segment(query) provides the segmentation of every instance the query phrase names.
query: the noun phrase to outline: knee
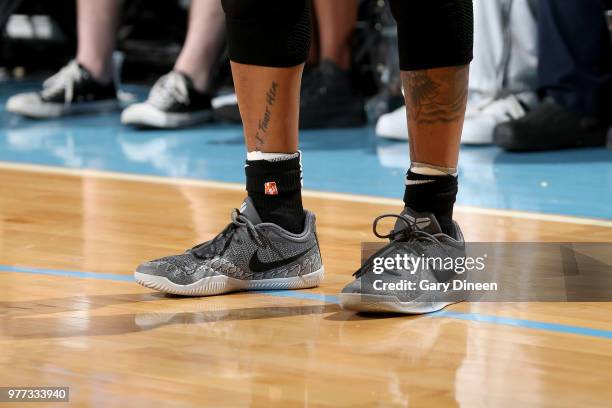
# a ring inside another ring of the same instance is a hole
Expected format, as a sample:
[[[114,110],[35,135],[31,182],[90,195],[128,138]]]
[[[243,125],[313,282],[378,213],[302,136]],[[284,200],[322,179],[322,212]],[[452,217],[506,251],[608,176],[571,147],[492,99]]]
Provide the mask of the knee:
[[[288,67],[298,65],[304,62],[308,55],[311,33],[311,15],[310,0],[221,0],[226,17],[229,54],[232,61],[252,65],[257,65],[275,67]]]
[[[473,50],[473,5],[472,0],[436,0],[418,1],[391,0],[390,4],[392,13],[397,22],[398,30],[398,40],[400,49],[400,62],[402,70],[428,69],[449,66],[465,65],[472,60]]]

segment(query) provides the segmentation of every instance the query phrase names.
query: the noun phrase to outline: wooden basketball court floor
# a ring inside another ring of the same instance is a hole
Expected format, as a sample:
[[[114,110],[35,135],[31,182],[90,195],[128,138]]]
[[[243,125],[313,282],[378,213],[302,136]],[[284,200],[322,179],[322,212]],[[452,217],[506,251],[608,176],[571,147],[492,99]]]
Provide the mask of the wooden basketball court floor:
[[[4,164],[0,168],[0,386],[70,386],[71,402],[52,406],[146,407],[246,407],[250,406],[445,407],[571,407],[612,406],[612,304],[602,303],[551,303],[459,304],[433,315],[409,317],[371,317],[340,310],[335,296],[359,264],[359,243],[371,240],[371,220],[378,214],[398,211],[401,203],[391,200],[308,192],[304,201],[316,214],[327,276],[321,288],[291,292],[242,293],[208,298],[169,297],[138,286],[130,278],[139,262],[181,251],[214,235],[229,222],[229,209],[239,205],[244,194],[238,185],[89,172]],[[612,242],[612,222],[514,212],[459,208],[456,214],[469,241],[565,241]]]

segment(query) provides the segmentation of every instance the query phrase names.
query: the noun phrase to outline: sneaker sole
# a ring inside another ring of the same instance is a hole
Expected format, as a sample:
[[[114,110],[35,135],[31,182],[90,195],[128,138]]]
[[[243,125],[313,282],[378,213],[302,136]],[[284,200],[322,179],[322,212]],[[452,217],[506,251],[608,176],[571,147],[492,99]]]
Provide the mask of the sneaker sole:
[[[536,143],[532,140],[527,140],[516,136],[504,128],[497,127],[494,133],[494,144],[503,149],[510,152],[528,152],[547,151],[594,147],[598,147],[605,146],[606,142],[606,138],[605,131],[595,131],[576,136],[576,138],[564,144],[555,144],[545,141]]]
[[[151,108],[140,109],[134,112],[130,112],[129,107],[121,114],[121,120],[122,124],[131,126],[147,128],[173,129],[191,126],[211,121],[213,118],[212,110],[200,111],[189,113],[167,113]]]
[[[84,102],[71,105],[56,103],[27,104],[27,106],[20,103],[8,103],[6,108],[9,112],[36,119],[45,119],[56,118],[64,116],[77,115],[118,110],[121,103],[117,100],[106,100],[108,101]]]
[[[145,287],[166,293],[185,296],[208,296],[224,294],[233,292],[265,290],[282,290],[303,289],[317,287],[324,278],[324,269],[322,266],[319,270],[302,276],[286,278],[280,278],[256,280],[241,280],[222,275],[204,278],[188,285],[180,285],[172,282],[165,277],[145,274],[137,272],[133,273],[136,282]]]
[[[375,132],[376,136],[380,138],[393,140],[397,140],[406,141],[409,139],[407,126],[405,129],[397,126],[387,125],[386,121],[389,122],[392,120],[388,119],[382,122],[380,118],[376,125]]]
[[[376,313],[391,313],[414,314],[424,314],[438,311],[450,305],[464,301],[463,298],[449,302],[420,302],[417,300],[409,302],[401,302],[395,296],[372,295],[365,295],[357,293],[341,293],[339,297],[342,309],[359,312]]]

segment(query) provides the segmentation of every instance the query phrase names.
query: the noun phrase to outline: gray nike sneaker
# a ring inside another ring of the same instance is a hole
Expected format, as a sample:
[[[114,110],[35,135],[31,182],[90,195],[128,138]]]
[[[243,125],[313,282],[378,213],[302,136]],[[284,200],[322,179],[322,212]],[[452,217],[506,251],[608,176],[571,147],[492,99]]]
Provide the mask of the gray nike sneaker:
[[[232,222],[216,237],[179,255],[171,256],[144,263],[138,267],[135,273],[135,281],[142,285],[162,292],[188,296],[207,296],[247,290],[265,290],[298,289],[317,287],[324,277],[324,271],[315,226],[315,215],[307,211],[303,233],[293,234],[272,223],[263,223],[251,201],[248,197],[239,210],[235,209],[232,213]]]
[[[374,222],[374,234],[380,238],[389,238],[391,242],[372,255],[354,275],[356,279],[343,289],[339,296],[342,308],[360,312],[373,312],[418,314],[434,312],[454,303],[467,299],[467,293],[460,289],[454,290],[453,280],[465,280],[465,272],[455,266],[463,264],[457,260],[465,259],[465,243],[459,227],[455,222],[455,230],[452,236],[443,233],[434,215],[429,213],[417,213],[406,207],[400,215],[390,214],[378,217]],[[380,235],[377,231],[378,221],[391,217],[398,218],[393,231],[387,235]],[[455,272],[456,269],[461,270],[462,274]]]

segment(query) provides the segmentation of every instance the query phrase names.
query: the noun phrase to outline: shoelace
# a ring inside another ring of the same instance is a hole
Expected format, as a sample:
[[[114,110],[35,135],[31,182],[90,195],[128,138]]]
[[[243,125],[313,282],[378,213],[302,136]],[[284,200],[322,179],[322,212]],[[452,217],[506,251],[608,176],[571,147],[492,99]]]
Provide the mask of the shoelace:
[[[424,241],[433,243],[441,246],[440,241],[433,235],[420,229],[417,224],[416,220],[412,219],[400,214],[383,214],[375,219],[373,223],[373,232],[376,237],[383,239],[388,239],[392,242],[407,242]],[[387,218],[395,218],[401,221],[405,224],[405,227],[400,229],[390,231],[388,235],[378,233],[378,225],[380,221]],[[353,275],[357,278],[363,276],[366,272],[373,258],[374,259],[387,248],[385,247],[373,254]]]
[[[389,239],[392,241],[404,241],[409,242],[412,240],[425,240],[433,242],[439,242],[435,236],[427,232],[420,229],[415,219],[409,218],[404,215],[399,214],[383,214],[375,219],[373,223],[373,232],[376,237],[383,239]],[[395,218],[401,221],[405,224],[405,228],[390,231],[389,234],[383,235],[378,232],[378,223],[382,220],[388,218]]]
[[[61,91],[64,91],[64,100],[67,105],[73,100],[74,94],[74,84],[82,79],[82,75],[83,73],[76,61],[72,61],[57,73],[44,81],[42,95],[47,98],[51,97]]]
[[[175,72],[170,72],[159,79],[155,84],[151,90],[148,100],[151,104],[162,108],[167,107],[176,101],[183,104],[189,104],[190,100],[186,81],[183,76]]]
[[[245,231],[255,244],[259,247],[264,247],[268,244],[264,236],[260,234],[255,226],[250,220],[240,213],[238,209],[233,209],[231,216],[231,223],[220,233],[210,241],[205,242],[194,247],[190,251],[197,257],[204,259],[209,259],[215,256],[222,255],[229,246],[234,237]]]

